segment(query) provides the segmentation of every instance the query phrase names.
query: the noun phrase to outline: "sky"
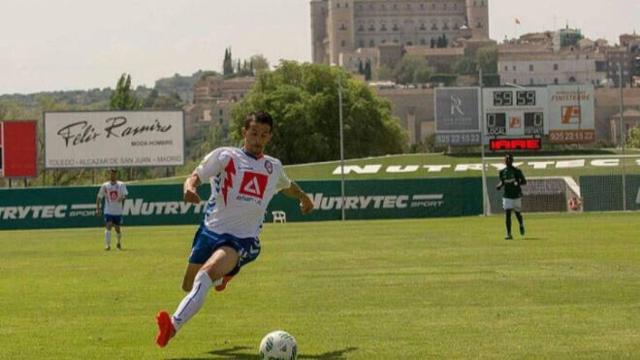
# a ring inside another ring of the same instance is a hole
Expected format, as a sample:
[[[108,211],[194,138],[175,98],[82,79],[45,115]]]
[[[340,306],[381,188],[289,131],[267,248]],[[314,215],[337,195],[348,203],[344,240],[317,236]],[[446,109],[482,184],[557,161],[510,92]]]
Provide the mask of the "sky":
[[[152,87],[157,79],[177,74],[190,75],[199,70],[221,70],[225,47],[231,46],[233,57],[243,59],[262,53],[274,66],[281,58],[309,62],[311,58],[309,0],[55,0],[0,0],[0,87],[0,94],[27,93],[62,90],[83,90],[109,87],[113,88],[122,72],[131,74],[134,86],[142,85]],[[615,44],[620,33],[640,32],[640,0],[490,0],[490,36],[496,40],[566,26],[581,28],[584,34],[591,38],[604,38]]]

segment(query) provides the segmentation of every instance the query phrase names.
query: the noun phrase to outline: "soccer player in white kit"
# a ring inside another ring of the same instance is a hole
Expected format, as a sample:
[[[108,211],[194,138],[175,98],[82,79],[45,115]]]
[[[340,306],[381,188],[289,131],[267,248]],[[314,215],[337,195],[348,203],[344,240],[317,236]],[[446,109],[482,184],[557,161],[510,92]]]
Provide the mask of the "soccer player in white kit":
[[[112,227],[115,229],[117,236],[116,246],[118,250],[122,249],[121,241],[122,237],[121,227],[124,201],[128,193],[126,186],[123,182],[117,180],[117,169],[109,169],[110,175],[110,180],[101,185],[97,195],[96,206],[96,213],[98,217],[103,213],[101,208],[103,197],[105,202],[104,210],[105,232],[104,236],[105,246],[105,250],[110,250],[111,246],[111,231]]]
[[[200,310],[209,291],[213,286],[218,291],[224,290],[228,281],[239,272],[241,267],[257,258],[260,252],[260,243],[258,236],[261,230],[265,211],[272,197],[280,190],[287,196],[298,200],[302,214],[310,213],[314,206],[309,197],[293,182],[287,177],[279,160],[263,154],[264,148],[272,137],[273,120],[267,112],[252,113],[246,118],[242,132],[244,140],[243,148],[221,147],[208,154],[184,183],[184,202],[199,204],[201,200],[196,189],[202,182],[209,182],[211,186],[211,196],[206,206],[204,221],[196,232],[188,265],[184,276],[182,289],[189,292],[172,315],[162,310],[155,316],[159,330],[155,341],[160,347],[164,347],[180,328]]]

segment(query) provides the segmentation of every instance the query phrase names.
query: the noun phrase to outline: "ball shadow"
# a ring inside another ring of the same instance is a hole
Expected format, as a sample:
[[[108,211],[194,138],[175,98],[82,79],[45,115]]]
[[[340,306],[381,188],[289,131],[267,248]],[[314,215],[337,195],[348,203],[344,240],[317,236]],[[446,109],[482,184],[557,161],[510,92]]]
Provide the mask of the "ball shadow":
[[[171,358],[166,360],[248,360],[257,360],[257,354],[253,348],[246,346],[236,346],[225,349],[214,350],[207,353],[213,356],[212,357],[206,356],[207,357],[185,358]],[[359,348],[353,347],[349,347],[344,349],[327,352],[319,354],[299,354],[297,359],[333,360],[346,360],[346,354],[357,350]]]

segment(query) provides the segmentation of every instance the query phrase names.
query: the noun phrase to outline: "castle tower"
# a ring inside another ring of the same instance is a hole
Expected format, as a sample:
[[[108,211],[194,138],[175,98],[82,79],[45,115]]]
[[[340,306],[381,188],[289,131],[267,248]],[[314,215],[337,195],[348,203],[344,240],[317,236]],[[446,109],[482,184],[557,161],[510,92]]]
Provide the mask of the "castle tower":
[[[466,6],[468,26],[472,32],[472,37],[478,39],[489,39],[489,27],[488,0],[466,0]]]
[[[351,51],[355,49],[354,18],[354,0],[328,0],[328,15],[326,29],[328,34],[329,54],[329,60],[331,64],[339,64],[339,56],[341,52],[347,51]]]
[[[311,16],[311,26],[312,48],[312,59],[313,63],[329,63],[328,54],[326,50],[325,40],[327,37],[327,18],[328,14],[327,9],[328,4],[326,0],[312,0],[310,4]]]

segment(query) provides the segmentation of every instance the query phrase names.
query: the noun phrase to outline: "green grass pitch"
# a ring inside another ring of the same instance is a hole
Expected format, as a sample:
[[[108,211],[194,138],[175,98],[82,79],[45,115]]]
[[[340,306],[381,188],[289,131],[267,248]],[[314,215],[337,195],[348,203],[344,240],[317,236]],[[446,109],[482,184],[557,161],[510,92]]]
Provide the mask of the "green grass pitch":
[[[124,251],[104,251],[101,228],[0,232],[0,359],[255,359],[261,337],[272,330],[284,329],[296,337],[301,359],[339,360],[346,359],[637,359],[640,353],[640,231],[638,214],[592,214],[584,215],[527,215],[527,237],[503,241],[503,217],[267,224],[262,235],[262,254],[233,280],[223,293],[211,292],[204,307],[163,350],[156,347],[154,315],[161,308],[172,312],[183,296],[180,284],[196,226],[124,227]]]

